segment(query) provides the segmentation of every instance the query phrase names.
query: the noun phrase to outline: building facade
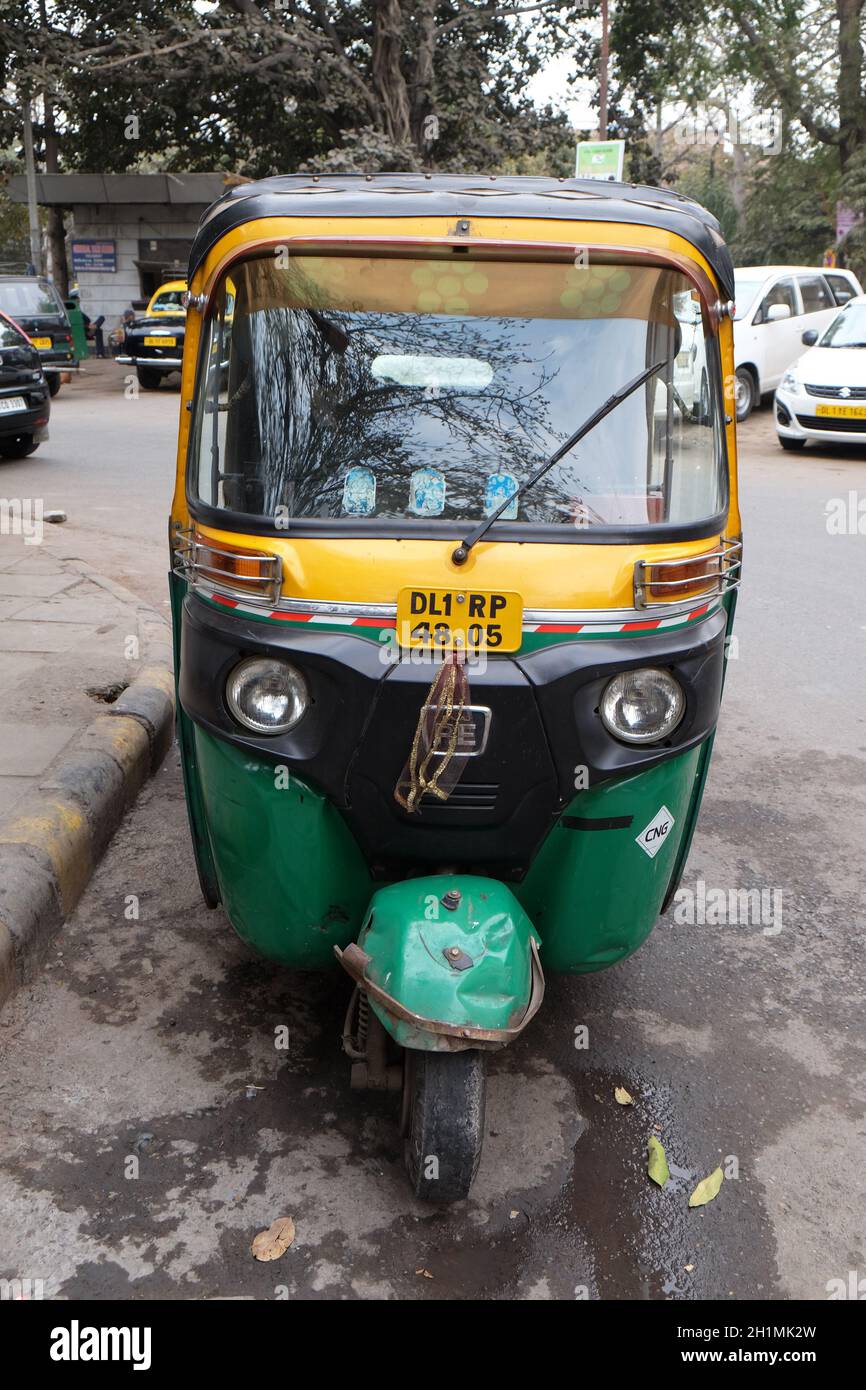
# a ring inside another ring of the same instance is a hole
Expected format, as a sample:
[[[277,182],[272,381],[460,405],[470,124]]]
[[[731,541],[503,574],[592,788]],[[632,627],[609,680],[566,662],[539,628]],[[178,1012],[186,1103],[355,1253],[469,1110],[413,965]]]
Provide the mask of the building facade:
[[[39,204],[61,206],[71,213],[67,220],[67,254],[71,286],[78,287],[82,309],[92,319],[104,315],[107,330],[115,326],[127,308],[141,306],[164,280],[185,278],[189,251],[198,222],[207,207],[227,190],[223,174],[40,174],[36,180]],[[14,201],[26,202],[25,179],[21,176],[11,179],[9,190]]]

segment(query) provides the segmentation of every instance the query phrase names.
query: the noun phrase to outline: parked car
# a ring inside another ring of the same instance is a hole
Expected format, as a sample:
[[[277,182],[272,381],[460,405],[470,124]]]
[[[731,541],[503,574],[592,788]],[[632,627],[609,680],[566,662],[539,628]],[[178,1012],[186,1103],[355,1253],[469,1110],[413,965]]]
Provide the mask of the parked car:
[[[163,377],[181,368],[185,333],[185,310],[186,281],[170,281],[160,286],[151,298],[144,313],[125,325],[122,351],[115,359],[120,365],[134,365],[141,387],[147,390],[158,389]]]
[[[0,311],[0,458],[8,459],[28,457],[48,436],[48,424],[50,413],[50,395],[39,353],[21,327],[7,315]]]
[[[787,450],[802,450],[807,441],[866,444],[866,294],[851,299],[821,335],[813,328],[802,333],[802,343],[810,349],[788,368],[775,394],[774,409],[776,427],[780,445]]]
[[[734,327],[737,420],[745,420],[764,394],[773,391],[779,384],[786,369],[798,355],[802,332],[812,329],[821,332],[833,320],[839,307],[864,292],[853,272],[841,269],[825,270],[801,266],[742,267],[735,271],[736,307]]]
[[[0,280],[0,311],[9,316],[28,336],[39,353],[51,396],[55,396],[61,387],[61,372],[75,370],[78,366],[69,319],[62,300],[51,282],[42,277],[23,275],[1,275]]]

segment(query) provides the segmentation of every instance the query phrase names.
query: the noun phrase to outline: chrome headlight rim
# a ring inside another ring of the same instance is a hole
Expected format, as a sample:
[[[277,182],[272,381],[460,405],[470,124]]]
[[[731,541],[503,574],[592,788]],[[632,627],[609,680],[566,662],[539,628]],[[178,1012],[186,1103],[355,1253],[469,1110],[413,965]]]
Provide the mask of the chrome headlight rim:
[[[687,703],[685,693],[681,684],[669,669],[656,666],[641,666],[620,671],[606,682],[599,702],[598,713],[607,732],[619,742],[630,746],[643,747],[664,744],[681,724],[686,712]],[[610,715],[610,706],[615,702],[616,686],[639,676],[651,677],[657,679],[670,696],[669,712],[662,725],[647,732],[641,733],[625,729],[618,725]]]
[[[251,656],[242,659],[230,671],[225,683],[225,701],[232,718],[247,732],[266,737],[280,736],[293,731],[305,716],[310,704],[309,687],[303,674],[293,663],[277,657]],[[258,720],[241,706],[240,699],[243,689],[256,679],[263,680],[269,675],[279,674],[286,678],[294,704],[291,716],[275,724]]]

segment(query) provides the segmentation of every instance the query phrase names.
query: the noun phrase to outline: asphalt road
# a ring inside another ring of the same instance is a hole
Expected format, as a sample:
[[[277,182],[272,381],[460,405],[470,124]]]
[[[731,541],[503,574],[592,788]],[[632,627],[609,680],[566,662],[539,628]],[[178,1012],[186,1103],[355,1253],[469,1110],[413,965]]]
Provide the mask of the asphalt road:
[[[766,409],[740,431],[746,565],[727,692],[701,821],[684,882],[696,891],[762,889],[772,910],[759,925],[661,923],[636,956],[599,976],[551,979],[543,1011],[524,1038],[494,1059],[484,1160],[470,1201],[446,1212],[416,1204],[403,1184],[395,1102],[352,1094],[338,1042],[347,993],[343,978],[294,975],[254,958],[198,899],[176,758],[172,756],[126,820],[42,975],[0,1017],[0,1276],[41,1278],[62,1297],[449,1298],[826,1299],[830,1280],[866,1275],[866,1062],[863,1041],[866,617],[862,596],[865,536],[828,534],[826,509],[833,499],[866,498],[866,451],[781,453]],[[42,495],[71,514],[65,539],[123,583],[162,604],[165,518],[172,477],[177,392],[125,401],[119,380],[82,384],[55,402],[50,446],[25,464],[2,468],[3,494]],[[251,1237],[281,1214],[295,1218],[297,1240],[279,1262],[259,1265],[248,1253]],[[661,1192],[645,1176],[646,1139],[652,1132],[663,1138],[675,1181]],[[715,1202],[690,1212],[687,1193],[720,1162],[728,1176]],[[274,1027],[290,1027],[289,1053],[274,1051]],[[635,1096],[634,1107],[614,1103],[617,1084]],[[579,1026],[589,1026],[589,1049],[574,1048]]]

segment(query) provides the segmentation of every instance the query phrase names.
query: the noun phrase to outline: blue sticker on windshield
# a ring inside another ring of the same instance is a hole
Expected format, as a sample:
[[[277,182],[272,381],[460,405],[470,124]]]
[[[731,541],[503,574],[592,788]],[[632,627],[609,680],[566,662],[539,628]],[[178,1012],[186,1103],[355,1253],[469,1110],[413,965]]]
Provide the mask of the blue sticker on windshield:
[[[514,475],[507,472],[499,472],[489,475],[486,486],[484,504],[484,516],[490,516],[504,501],[515,493],[518,487],[518,482]],[[501,515],[501,520],[512,520],[517,518],[517,500],[507,506]]]
[[[410,480],[409,511],[418,516],[440,516],[445,508],[446,485],[444,475],[435,469],[421,468],[412,473]]]
[[[349,469],[344,480],[342,507],[344,514],[365,516],[374,513],[376,498],[376,481],[373,472],[368,468],[357,466]]]

